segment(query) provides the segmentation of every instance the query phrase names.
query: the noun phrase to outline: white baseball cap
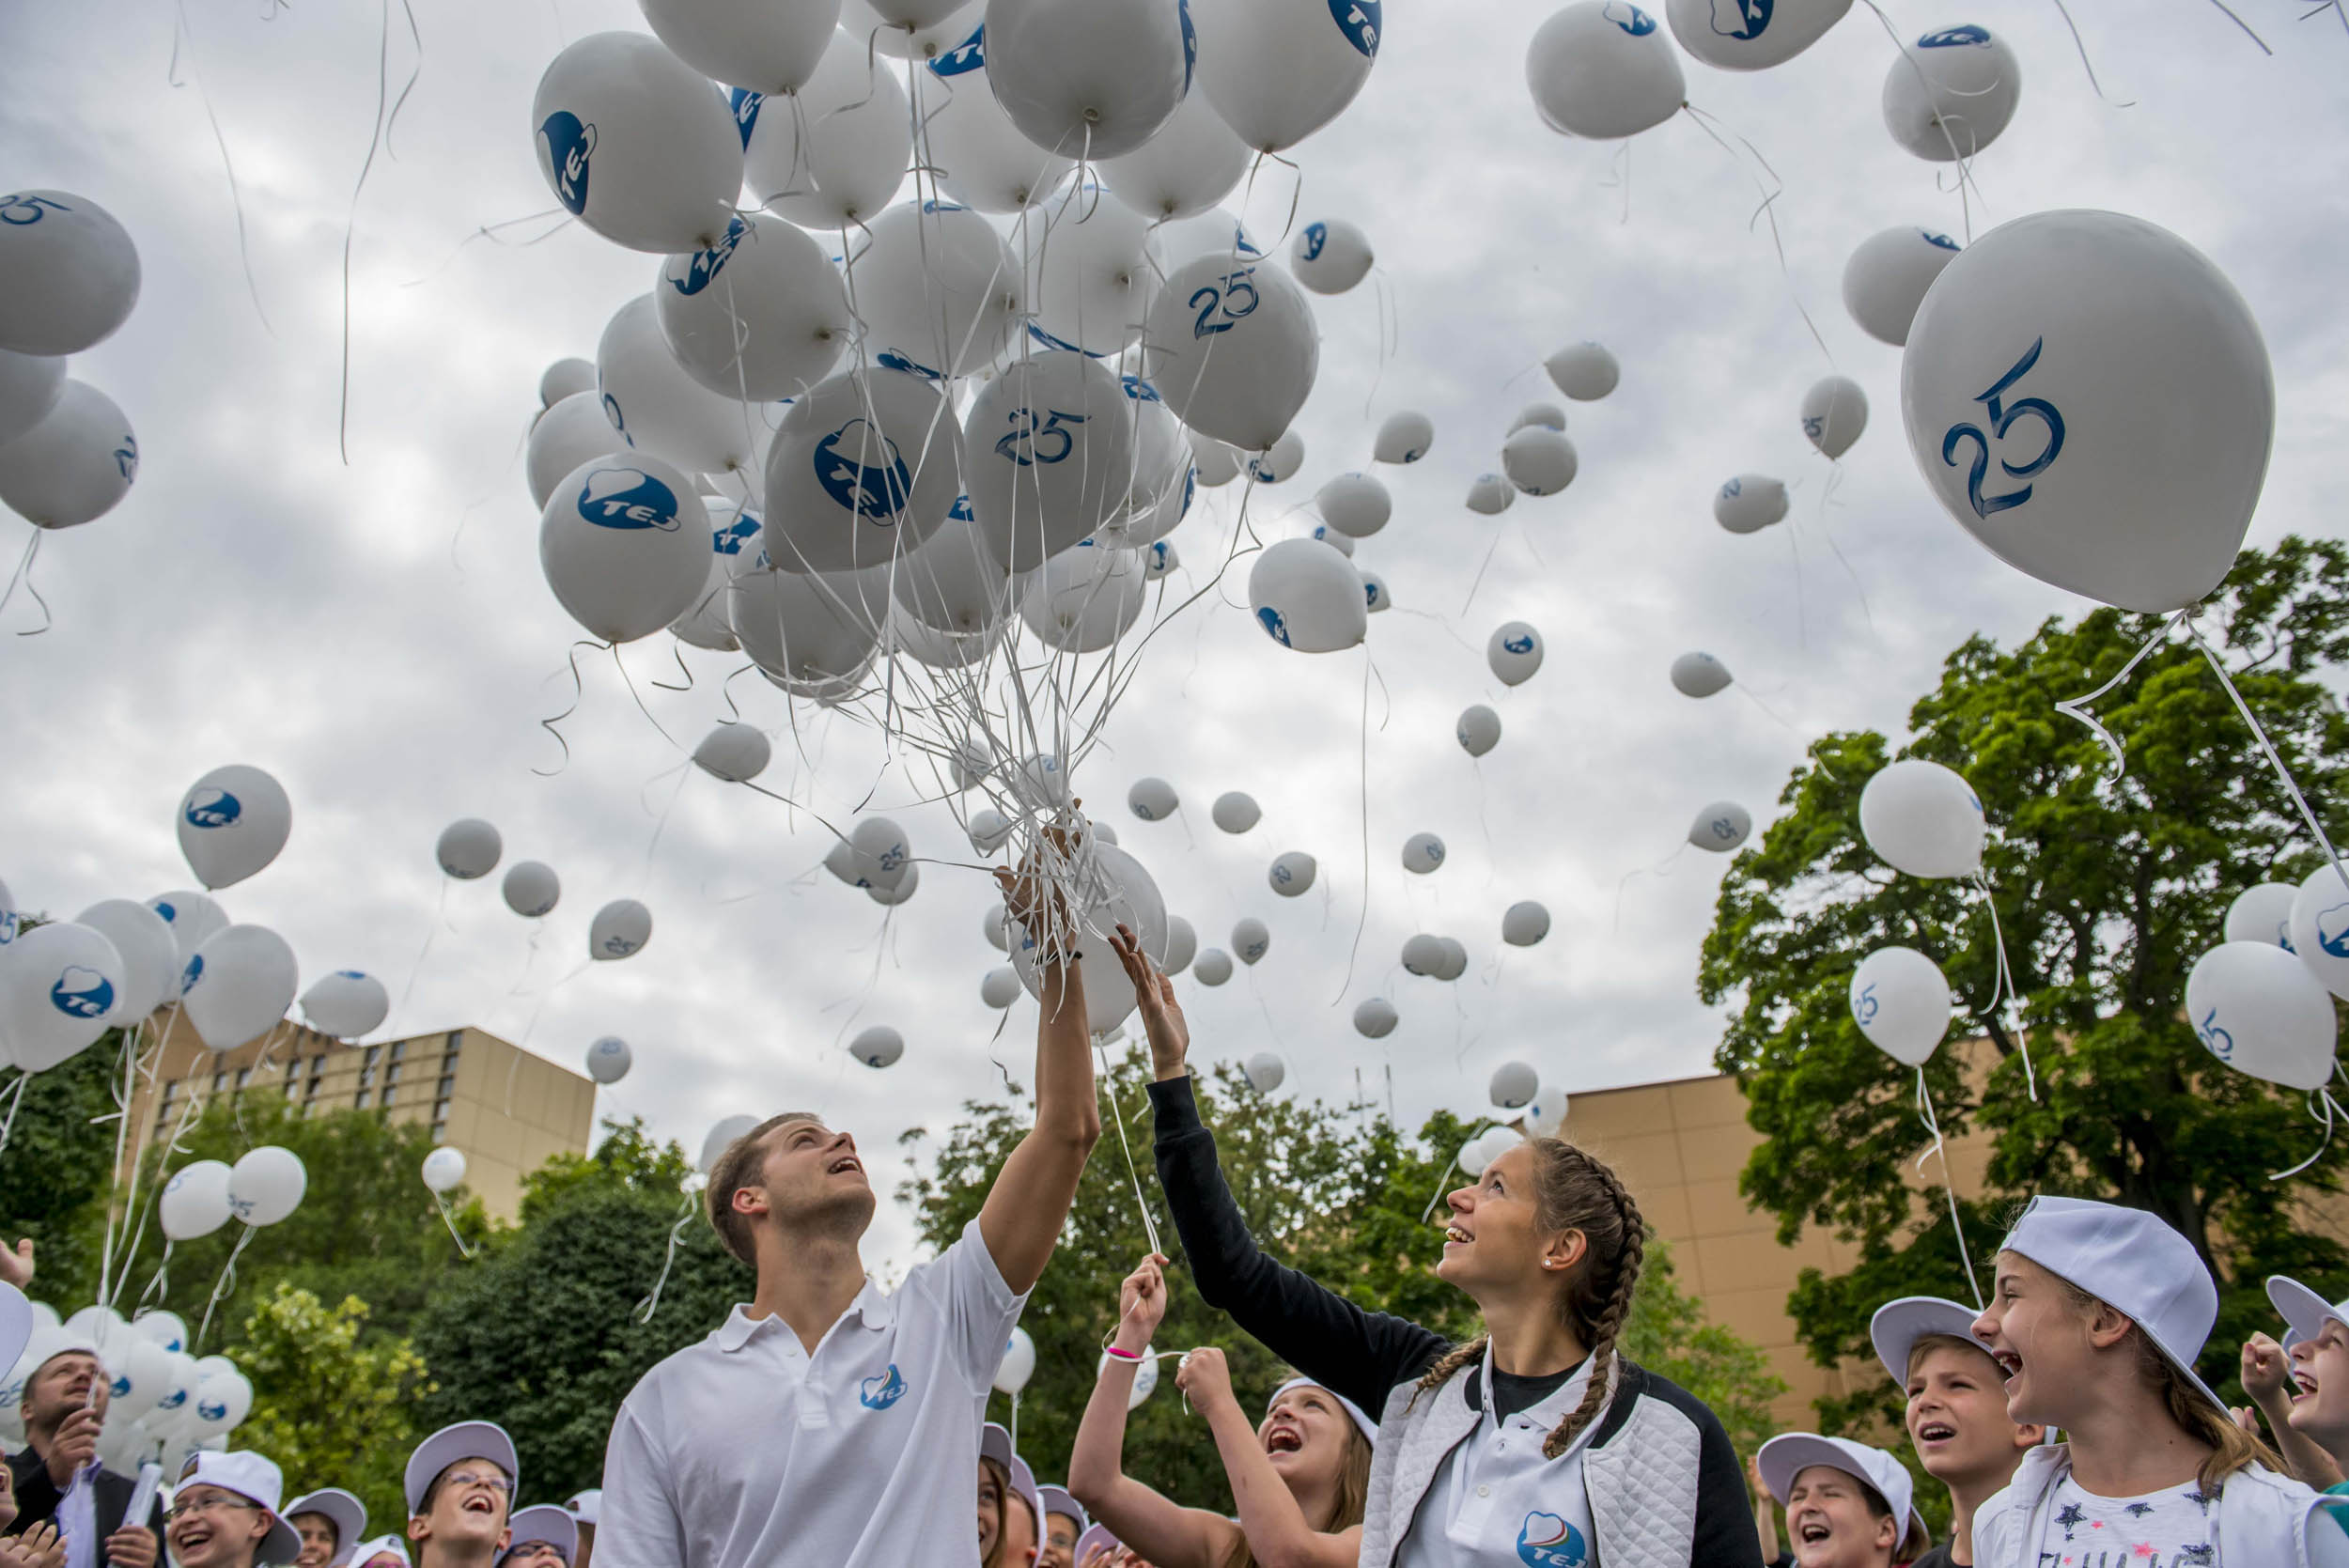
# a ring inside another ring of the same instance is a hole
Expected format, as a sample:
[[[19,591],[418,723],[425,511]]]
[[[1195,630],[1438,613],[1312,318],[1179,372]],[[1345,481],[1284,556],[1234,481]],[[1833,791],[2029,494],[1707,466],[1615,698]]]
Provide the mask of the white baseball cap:
[[[350,1561],[366,1526],[366,1513],[361,1500],[349,1491],[339,1488],[325,1488],[303,1495],[286,1505],[283,1514],[288,1521],[303,1513],[318,1513],[331,1520],[336,1530],[337,1550],[329,1560],[329,1568],[342,1568]]]
[[[1115,1550],[1123,1545],[1104,1525],[1097,1523],[1089,1526],[1075,1544],[1072,1552],[1072,1562],[1081,1566],[1088,1554],[1097,1546],[1104,1546]]]
[[[1871,1318],[1870,1334],[1875,1351],[1896,1385],[1906,1387],[1910,1358],[1916,1342],[1926,1337],[1948,1336],[1973,1344],[1989,1356],[1989,1348],[1972,1334],[1971,1326],[1980,1312],[1951,1299],[1922,1296],[1898,1298],[1881,1305]]]
[[[384,1555],[394,1556],[403,1564],[409,1564],[412,1560],[405,1542],[397,1535],[388,1534],[361,1543],[353,1552],[351,1561],[363,1568],[378,1557]]]
[[[1377,1425],[1360,1406],[1326,1385],[1306,1377],[1293,1377],[1277,1388],[1268,1401],[1267,1411],[1268,1417],[1272,1405],[1285,1393],[1296,1388],[1308,1387],[1321,1389],[1338,1402],[1365,1439],[1375,1447],[1377,1430]]]
[[[601,1492],[599,1488],[583,1490],[568,1499],[564,1506],[579,1523],[593,1527],[599,1523]]]
[[[1890,1452],[1851,1439],[1792,1432],[1766,1440],[1757,1454],[1757,1467],[1766,1488],[1782,1508],[1796,1479],[1804,1469],[1822,1465],[1851,1474],[1875,1490],[1889,1506],[1894,1518],[1901,1520],[1904,1538],[1911,1528],[1930,1531],[1913,1505],[1913,1483],[1907,1469]]]
[[[502,1427],[492,1422],[475,1421],[454,1423],[428,1436],[413,1451],[404,1471],[405,1498],[412,1515],[423,1513],[425,1496],[440,1474],[453,1464],[470,1457],[487,1458],[500,1466],[510,1483],[519,1488],[519,1461],[511,1439]]]
[[[994,1460],[1003,1466],[1009,1476],[1012,1488],[1026,1501],[1034,1516],[1038,1533],[1042,1533],[1044,1510],[1038,1487],[1030,1467],[1012,1451],[1010,1434],[1002,1424],[989,1421],[982,1426],[981,1457]]]
[[[2295,1280],[2281,1275],[2268,1277],[2265,1289],[2272,1304],[2289,1326],[2282,1346],[2288,1351],[2294,1343],[2316,1340],[2326,1321],[2340,1322],[2349,1329],[2349,1301],[2329,1304],[2318,1293]]]
[[[1081,1534],[1092,1525],[1089,1516],[1081,1506],[1065,1487],[1053,1484],[1040,1484],[1038,1490],[1045,1514],[1060,1515],[1075,1521]]]
[[[290,1564],[300,1555],[300,1538],[278,1511],[284,1488],[281,1468],[264,1455],[251,1451],[198,1451],[191,1456],[177,1483],[180,1488],[198,1483],[213,1485],[253,1502],[270,1517],[270,1529],[255,1552],[255,1562],[262,1564]]]
[[[2043,1195],[2033,1198],[2001,1244],[2000,1250],[2015,1250],[2128,1317],[2195,1391],[2229,1419],[2227,1406],[2192,1369],[2215,1324],[2218,1304],[2217,1288],[2191,1241],[2149,1212],[2096,1201]]]
[[[528,1543],[546,1542],[552,1544],[561,1551],[567,1562],[576,1557],[578,1545],[577,1520],[564,1506],[541,1504],[521,1509],[510,1519],[510,1539],[506,1551],[500,1554],[498,1560],[502,1561],[516,1549]]]

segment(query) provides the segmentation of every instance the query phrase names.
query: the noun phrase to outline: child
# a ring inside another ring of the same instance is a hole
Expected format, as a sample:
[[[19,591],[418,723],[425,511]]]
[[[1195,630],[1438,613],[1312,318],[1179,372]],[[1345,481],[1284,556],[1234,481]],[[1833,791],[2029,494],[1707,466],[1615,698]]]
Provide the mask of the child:
[[[2339,1473],[2349,1455],[2349,1302],[2332,1304],[2300,1282],[2279,1275],[2266,1281],[2270,1300],[2288,1322],[2293,1391],[2284,1423],[2279,1423],[2279,1436],[2316,1450],[2316,1457]],[[2331,1495],[2349,1494],[2349,1482],[2334,1481],[2324,1488]],[[2329,1517],[2349,1529],[2349,1514],[2328,1509]],[[2248,1370],[2253,1347],[2247,1345],[2245,1354]],[[2248,1388],[2252,1374],[2247,1370],[2245,1380]]]
[[[1906,1469],[1890,1453],[1849,1439],[1793,1432],[1766,1441],[1756,1458],[1756,1467],[1770,1495],[1784,1507],[1789,1541],[1797,1568],[1890,1568],[1896,1562],[1908,1562],[1930,1545],[1930,1533],[1912,1505],[1912,1483]]]
[[[2017,1423],[2008,1416],[2000,1365],[1969,1331],[1976,1311],[1942,1297],[1914,1296],[1888,1302],[1873,1315],[1871,1339],[1883,1365],[1906,1392],[1905,1425],[1923,1469],[1947,1488],[1952,1501],[1952,1536],[1918,1560],[1913,1568],[1969,1568],[1974,1562],[1972,1519],[1982,1504],[2008,1485],[2026,1452],[2046,1439],[2043,1426]]]

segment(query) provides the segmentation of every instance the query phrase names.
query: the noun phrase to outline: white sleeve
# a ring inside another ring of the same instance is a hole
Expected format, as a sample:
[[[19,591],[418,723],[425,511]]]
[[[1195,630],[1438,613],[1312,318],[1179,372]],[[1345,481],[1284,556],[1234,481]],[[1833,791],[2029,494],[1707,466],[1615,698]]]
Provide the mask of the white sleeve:
[[[595,1536],[595,1558],[608,1568],[687,1568],[688,1560],[684,1525],[670,1487],[666,1455],[643,1426],[630,1403],[624,1403],[616,1415],[606,1452],[599,1518]]]
[[[961,1235],[930,1266],[931,1278],[924,1283],[936,1292],[957,1351],[957,1360],[965,1369],[972,1393],[985,1393],[990,1387],[1027,1297],[1012,1291],[987,1248],[977,1219],[972,1219]]]
[[[2310,1509],[2304,1521],[2306,1558],[2311,1568],[2349,1568],[2349,1507],[2335,1507],[2321,1503]]]

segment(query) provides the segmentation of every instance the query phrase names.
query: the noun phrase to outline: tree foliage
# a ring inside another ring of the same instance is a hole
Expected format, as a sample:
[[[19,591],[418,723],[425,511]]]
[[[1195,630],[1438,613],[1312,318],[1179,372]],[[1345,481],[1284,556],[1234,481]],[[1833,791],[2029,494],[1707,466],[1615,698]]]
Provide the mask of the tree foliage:
[[[396,1529],[406,1517],[403,1483],[404,1464],[421,1433],[414,1422],[417,1400],[430,1389],[422,1358],[409,1341],[380,1335],[362,1337],[369,1316],[367,1304],[350,1296],[330,1309],[313,1292],[276,1282],[246,1322],[235,1359],[256,1388],[254,1405],[236,1436],[236,1446],[266,1452],[285,1470],[288,1498],[332,1484],[356,1493],[379,1527]]]
[[[35,1240],[39,1272],[37,1296],[60,1301],[85,1301],[95,1296],[115,1149],[114,1112],[123,1033],[110,1030],[93,1046],[54,1067],[29,1077],[15,1110],[4,1157],[0,1155],[0,1223],[9,1227],[0,1244],[11,1246],[19,1236]],[[10,1072],[0,1083],[0,1103],[14,1095],[21,1074]]]
[[[2038,1190],[2097,1197],[2152,1210],[2195,1241],[2221,1281],[2223,1314],[2200,1368],[2215,1387],[2232,1381],[2241,1329],[2268,1320],[2259,1283],[2273,1269],[2298,1273],[2330,1291],[2349,1282],[2349,1252],[2295,1223],[2297,1197],[2337,1190],[2349,1146],[2337,1142],[2295,1178],[2268,1179],[2310,1154],[2318,1136],[2298,1097],[2227,1068],[2201,1049],[2182,1008],[2186,970],[2220,936],[2227,904],[2251,883],[2298,879],[2318,862],[2296,812],[2193,642],[2172,638],[2094,707],[2128,759],[2120,777],[2094,734],[2053,706],[2098,688],[2160,629],[2160,618],[2101,609],[2067,625],[2052,619],[2013,650],[1974,636],[1949,656],[1937,689],[1916,703],[1904,753],[1949,765],[1969,780],[1995,828],[1985,859],[1986,889],[1896,875],[1869,852],[1857,819],[1861,788],[1894,749],[1874,731],[1828,735],[1780,798],[1787,811],[1725,877],[1699,973],[1702,997],[1734,1006],[1716,1061],[1741,1079],[1762,1142],[1742,1174],[1743,1192],[1779,1216],[1782,1239],[1813,1223],[1859,1245],[1859,1266],[1839,1279],[1806,1273],[1789,1306],[1815,1359],[1868,1357],[1864,1327],[1875,1305],[1898,1293],[1967,1294],[1954,1234],[1937,1196],[1913,1187],[1907,1165],[1927,1141],[1915,1103],[1916,1075],[1869,1046],[1850,1018],[1845,986],[1858,960],[1880,945],[1911,945],[1940,963],[1968,1009],[1952,1032],[1986,1038],[1989,1072],[1968,1076],[1960,1050],[1943,1049],[1923,1069],[1945,1134],[1987,1133],[1992,1145],[1984,1196],[1965,1217],[1978,1271],[2014,1204]],[[2312,803],[2341,799],[2349,723],[2319,678],[2349,652],[2349,548],[2292,538],[2268,554],[2249,551],[2198,622]],[[1992,1007],[1999,934],[2021,996],[2038,1095],[2028,1094],[2017,1022]],[[1840,1421],[1886,1398],[1873,1389],[1823,1414]],[[2326,810],[2327,831],[2340,840],[2345,818]]]

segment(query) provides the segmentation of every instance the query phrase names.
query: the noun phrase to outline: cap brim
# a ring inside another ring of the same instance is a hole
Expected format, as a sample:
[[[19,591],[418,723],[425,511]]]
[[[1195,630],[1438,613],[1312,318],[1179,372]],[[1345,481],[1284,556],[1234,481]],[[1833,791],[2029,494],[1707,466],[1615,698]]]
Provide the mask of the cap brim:
[[[529,1543],[545,1542],[559,1547],[567,1560],[576,1557],[578,1546],[578,1525],[573,1515],[561,1506],[541,1504],[518,1511],[509,1522],[511,1534],[507,1547],[498,1555],[501,1561],[513,1551]]]
[[[1985,1355],[1990,1353],[1972,1333],[1971,1325],[1980,1313],[1950,1299],[1927,1296],[1909,1296],[1885,1303],[1871,1318],[1870,1334],[1872,1344],[1895,1385],[1906,1386],[1908,1374],[1907,1365],[1912,1346],[1922,1337],[1947,1335],[1982,1347]]]
[[[988,1421],[983,1424],[981,1434],[980,1458],[993,1460],[1009,1472],[1015,1457],[1008,1430],[997,1422]]]
[[[498,1463],[519,1488],[519,1461],[510,1436],[496,1423],[477,1421],[456,1423],[428,1436],[412,1452],[404,1474],[405,1498],[412,1517],[422,1512],[424,1496],[435,1479],[452,1464],[469,1457],[484,1457]]]
[[[1803,1468],[1821,1464],[1855,1475],[1853,1457],[1824,1438],[1810,1434],[1787,1434],[1771,1438],[1763,1445],[1757,1456],[1757,1467],[1766,1488],[1780,1506],[1784,1508],[1794,1480]]]
[[[2271,1276],[2266,1282],[2266,1293],[2272,1304],[2292,1330],[2305,1340],[2312,1340],[2319,1336],[2326,1320],[2339,1321],[2349,1327],[2349,1322],[2336,1307],[2300,1281],[2285,1276]]]
[[[342,1568],[349,1563],[365,1536],[366,1521],[364,1506],[354,1496],[336,1488],[309,1493],[293,1499],[285,1505],[281,1517],[289,1523],[295,1515],[304,1513],[318,1513],[329,1518],[336,1528],[337,1550],[329,1560],[329,1568]]]
[[[256,1550],[254,1561],[257,1564],[281,1565],[293,1563],[300,1555],[301,1544],[298,1534],[283,1516],[273,1517],[271,1529]]]

